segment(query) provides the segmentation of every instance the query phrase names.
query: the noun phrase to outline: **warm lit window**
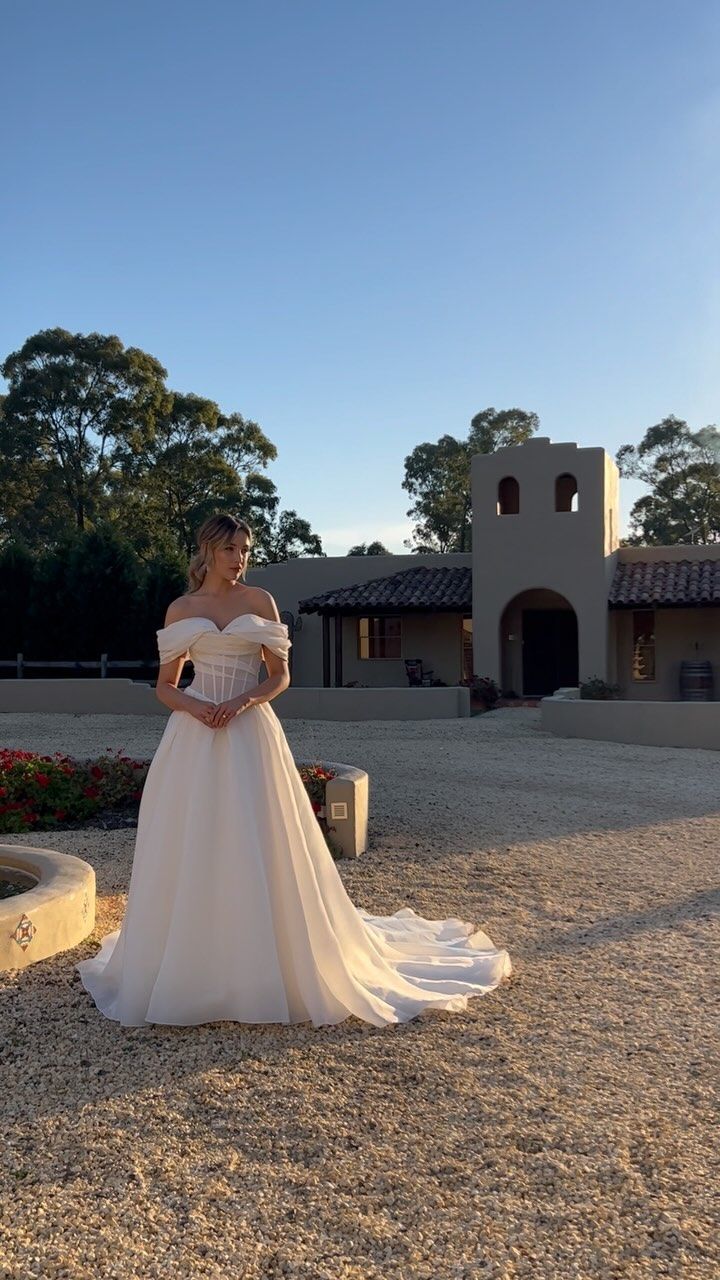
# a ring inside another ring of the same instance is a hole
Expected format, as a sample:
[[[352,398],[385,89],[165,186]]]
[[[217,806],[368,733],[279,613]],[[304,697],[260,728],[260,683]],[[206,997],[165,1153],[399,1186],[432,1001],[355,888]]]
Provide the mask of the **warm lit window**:
[[[401,617],[375,616],[358,618],[358,657],[362,659],[401,659]]]
[[[555,494],[555,509],[559,512],[565,512],[578,511],[578,488],[576,479],[571,473],[564,473],[556,477]]]
[[[514,477],[508,476],[501,480],[498,487],[497,515],[519,514],[520,494],[518,481]]]
[[[462,624],[463,628],[462,633],[463,648],[462,655],[463,677],[469,679],[472,675],[474,670],[473,657],[473,639],[472,618],[464,618]]]
[[[655,614],[653,610],[633,611],[633,650],[632,671],[633,681],[655,681]]]

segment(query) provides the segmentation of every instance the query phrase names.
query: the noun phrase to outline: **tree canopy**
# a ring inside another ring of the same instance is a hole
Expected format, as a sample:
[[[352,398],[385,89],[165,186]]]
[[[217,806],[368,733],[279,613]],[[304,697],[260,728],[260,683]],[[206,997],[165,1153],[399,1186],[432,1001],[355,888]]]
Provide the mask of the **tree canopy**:
[[[213,400],[167,388],[165,368],[153,356],[134,347],[125,348],[117,336],[94,333],[83,335],[56,328],[34,334],[0,366],[10,390],[0,401],[0,542],[18,538],[30,549],[57,545],[70,529],[86,533],[102,526],[114,528],[141,557],[192,553],[197,527],[212,513],[222,509],[247,520],[255,532],[254,564],[303,555],[323,555],[320,538],[296,511],[280,511],[277,491],[263,470],[278,452],[259,425],[237,413],[224,414]]]
[[[720,433],[714,425],[692,432],[685,421],[671,415],[646,431],[638,446],[626,445],[617,452],[616,459],[621,475],[640,479],[651,491],[634,502],[630,515],[631,535],[626,539],[627,545],[670,545],[678,543],[710,544],[720,542]]]
[[[435,443],[426,442],[417,446],[405,459],[405,476],[402,485],[416,501],[406,514],[416,520],[412,538],[404,542],[414,552],[469,552],[472,548],[471,460],[476,453],[490,453],[507,446],[523,444],[540,427],[537,414],[519,409],[497,410],[491,407],[478,412],[472,419],[467,439],[460,440],[449,434],[444,435]]]
[[[350,556],[367,556],[386,555],[391,554],[381,541],[375,540],[368,544],[364,542],[351,547],[347,553]]]

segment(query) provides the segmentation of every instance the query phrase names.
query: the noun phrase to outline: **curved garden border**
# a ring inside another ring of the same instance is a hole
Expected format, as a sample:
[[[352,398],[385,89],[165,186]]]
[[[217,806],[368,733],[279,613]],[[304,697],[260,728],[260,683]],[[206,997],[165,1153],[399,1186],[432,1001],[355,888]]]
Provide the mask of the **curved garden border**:
[[[95,903],[96,877],[92,866],[77,856],[26,845],[0,844],[0,865],[25,871],[38,878],[38,884],[25,892],[0,900],[0,971],[25,968],[34,963],[76,946],[92,933],[95,923]]]

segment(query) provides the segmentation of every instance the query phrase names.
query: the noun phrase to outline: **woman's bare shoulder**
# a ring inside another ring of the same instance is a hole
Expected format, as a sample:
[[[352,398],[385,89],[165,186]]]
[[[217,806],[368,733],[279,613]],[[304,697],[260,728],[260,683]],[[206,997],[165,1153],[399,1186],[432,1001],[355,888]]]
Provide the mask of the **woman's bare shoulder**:
[[[192,598],[190,594],[185,594],[172,601],[167,607],[165,619],[165,627],[184,618],[192,616],[192,611],[188,609],[188,601]]]
[[[273,621],[280,621],[280,616],[277,605],[271,593],[258,587],[254,589],[254,598],[253,603],[258,606],[256,611],[258,615]]]

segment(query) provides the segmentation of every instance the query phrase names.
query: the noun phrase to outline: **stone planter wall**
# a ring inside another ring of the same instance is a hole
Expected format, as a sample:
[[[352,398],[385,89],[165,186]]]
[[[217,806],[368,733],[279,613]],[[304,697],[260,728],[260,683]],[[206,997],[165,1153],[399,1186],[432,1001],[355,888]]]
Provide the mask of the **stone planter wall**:
[[[369,780],[366,772],[353,766],[339,762],[295,760],[298,766],[310,766],[319,763],[336,773],[336,777],[328,781],[326,788],[326,811],[325,816],[328,826],[336,828],[331,834],[341,847],[343,857],[355,858],[367,850],[369,803]]]
[[[593,700],[571,697],[552,696],[541,701],[541,722],[544,729],[558,736],[591,739],[663,747],[684,747],[720,751],[720,702],[656,702],[632,700]]]
[[[32,846],[0,844],[0,865],[26,871],[37,877],[39,882],[36,887],[0,901],[0,970],[20,969],[78,945],[93,931],[95,923],[95,899],[96,877],[92,866],[78,857]]]

